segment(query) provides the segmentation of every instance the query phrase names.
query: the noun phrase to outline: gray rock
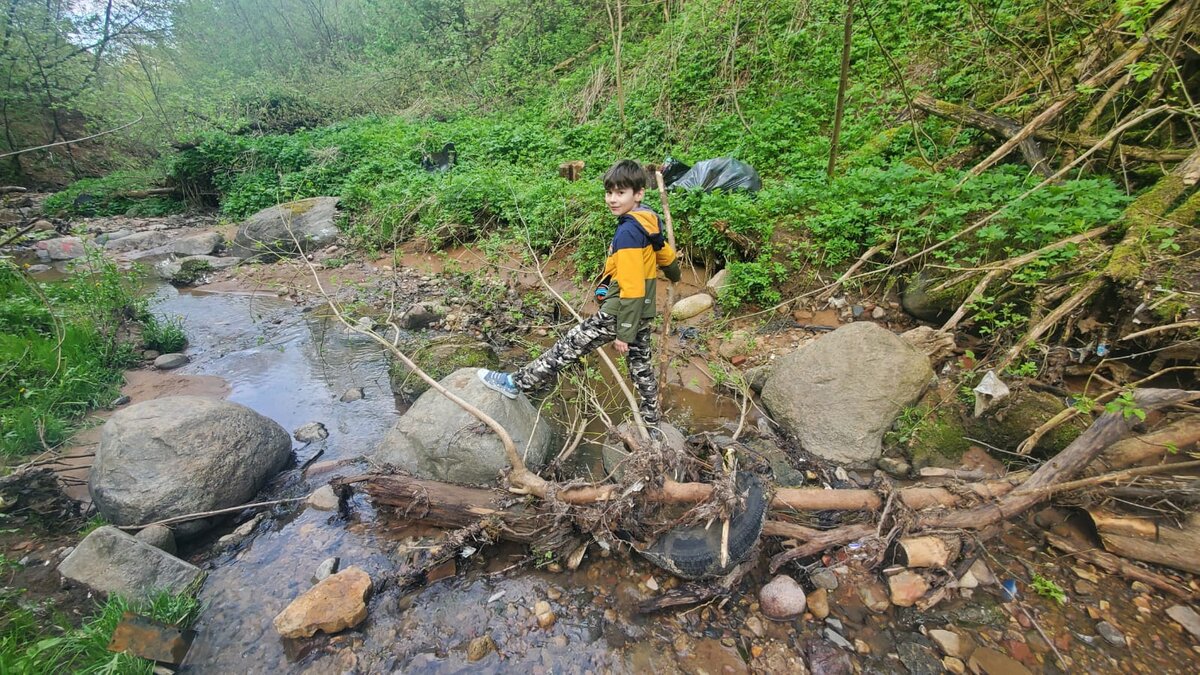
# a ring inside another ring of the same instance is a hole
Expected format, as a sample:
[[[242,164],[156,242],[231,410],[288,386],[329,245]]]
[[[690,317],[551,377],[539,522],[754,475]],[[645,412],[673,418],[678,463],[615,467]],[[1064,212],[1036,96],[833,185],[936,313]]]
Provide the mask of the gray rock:
[[[872,318],[876,320],[883,320],[886,316],[886,310],[880,306],[876,306],[872,312]]]
[[[111,526],[104,526],[90,533],[58,567],[58,571],[66,578],[105,593],[115,593],[134,598],[147,597],[160,590],[176,593],[193,592],[206,574],[200,569]]]
[[[331,557],[324,560],[317,568],[312,578],[314,584],[332,575],[337,572],[340,562],[340,558],[336,557]]]
[[[365,393],[363,387],[355,387],[347,390],[343,393],[339,400],[344,403],[357,401],[365,398]]]
[[[170,517],[240,505],[251,500],[265,481],[287,462],[291,454],[291,438],[277,423],[242,405],[221,399],[176,395],[138,403],[118,411],[105,423],[89,479],[89,492],[100,513],[113,524],[124,525],[152,522]],[[203,529],[208,523],[184,523],[175,528],[176,537],[187,537]]]
[[[53,261],[70,260],[81,257],[86,253],[82,240],[77,237],[62,237],[60,238],[38,241],[35,247],[40,254],[44,253],[47,258]]]
[[[831,628],[827,627],[823,630],[823,634],[826,639],[838,647],[845,650],[853,651],[853,644],[848,641],[847,639]]]
[[[122,395],[110,403],[110,407],[118,407],[126,405],[131,402],[131,397],[127,395]]]
[[[706,284],[705,289],[713,298],[719,297],[721,291],[728,283],[728,268],[723,268],[713,275]]]
[[[306,500],[306,504],[314,509],[326,511],[332,511],[337,509],[339,505],[339,498],[330,485],[324,485],[310,494]]]
[[[160,356],[159,352],[155,350],[149,350],[149,349],[142,352],[143,359],[147,360],[152,361],[156,359]]]
[[[766,459],[771,468],[777,485],[792,487],[804,485],[806,481],[805,473],[794,467],[786,452],[774,442],[767,437],[746,439],[745,443],[748,447]]]
[[[133,232],[128,229],[122,229],[111,232],[106,232],[98,234],[95,238],[95,243],[102,246],[106,244],[110,241],[114,241],[131,235]]]
[[[319,422],[310,422],[296,429],[293,433],[293,438],[299,442],[305,443],[309,443],[323,440],[329,437],[329,433],[323,423]]]
[[[827,640],[811,639],[804,643],[803,648],[809,672],[813,675],[850,675],[854,670],[849,654]]]
[[[778,621],[784,621],[792,619],[803,613],[807,606],[806,595],[803,588],[790,576],[782,574],[777,576],[759,590],[760,607],[763,615],[770,619]]]
[[[911,466],[903,460],[898,458],[882,457],[876,463],[878,468],[888,474],[896,478],[903,479],[908,478],[911,471]]]
[[[772,367],[769,363],[763,365],[757,366],[744,370],[744,376],[747,383],[753,391],[760,394],[770,376]]]
[[[675,320],[685,320],[696,316],[712,308],[714,304],[714,300],[712,296],[704,293],[700,293],[678,300],[671,310],[671,317]]]
[[[1194,610],[1189,607],[1181,605],[1175,605],[1166,610],[1167,615],[1186,629],[1195,638],[1200,639],[1200,615]]]
[[[35,264],[27,268],[27,272],[31,274],[37,274],[46,272],[51,270],[54,268],[52,266],[43,264]]]
[[[338,197],[317,197],[278,205],[261,211],[253,215],[239,226],[233,245],[234,254],[244,258],[261,256],[276,257],[317,250],[331,244],[339,234],[336,224]]]
[[[492,346],[485,342],[463,334],[451,334],[418,342],[409,352],[414,363],[434,380],[439,380],[462,368],[481,368],[499,369],[499,358]],[[389,380],[393,393],[406,402],[414,401],[430,387],[399,359],[393,359],[389,367]]]
[[[837,590],[839,583],[837,576],[833,571],[827,568],[818,568],[809,573],[809,580],[815,587],[824,589],[830,591]]]
[[[155,358],[154,363],[155,368],[162,370],[169,370],[178,368],[190,362],[190,358],[186,355],[181,353],[170,353],[161,355]]]
[[[856,466],[870,466],[880,457],[882,437],[904,407],[916,401],[932,379],[933,373],[928,357],[888,330],[868,321],[842,327],[799,349],[776,360],[762,393],[762,399],[773,418],[787,431],[799,439],[804,449],[824,458]]]
[[[204,232],[178,238],[168,243],[166,247],[171,252],[181,256],[209,256],[215,251],[219,249],[223,243],[223,236],[216,232]]]
[[[940,675],[945,671],[940,660],[930,647],[914,641],[905,641],[896,645],[897,654],[910,675]]]
[[[730,360],[737,355],[746,353],[749,350],[753,337],[750,332],[743,330],[737,330],[732,333],[728,339],[722,342],[718,347],[718,353],[723,359]]]
[[[104,243],[105,250],[114,253],[122,253],[132,251],[143,251],[166,245],[170,238],[169,232],[158,230],[136,232],[120,238],[111,238]]]
[[[1126,637],[1121,631],[1107,621],[1100,621],[1096,626],[1097,631],[1106,641],[1115,646],[1127,646]]]
[[[135,538],[152,546],[173,555],[177,553],[177,549],[173,531],[167,526],[154,524],[142,529],[134,535]]]
[[[448,309],[437,303],[427,302],[413,305],[400,318],[400,327],[410,330],[418,330],[426,327],[441,320],[446,316]]]
[[[492,431],[464,410],[436,391],[426,391],[389,431],[371,459],[376,463],[393,464],[422,478],[473,484],[493,484],[498,474],[508,466],[502,444]],[[476,368],[463,368],[442,379],[440,384],[497,421],[510,435],[532,470],[541,466],[550,450],[552,436],[546,419],[539,419],[537,411],[524,396],[509,399],[487,388],[476,376]]]
[[[50,220],[40,219],[33,223],[33,227],[35,231],[48,231],[56,229],[54,225]]]

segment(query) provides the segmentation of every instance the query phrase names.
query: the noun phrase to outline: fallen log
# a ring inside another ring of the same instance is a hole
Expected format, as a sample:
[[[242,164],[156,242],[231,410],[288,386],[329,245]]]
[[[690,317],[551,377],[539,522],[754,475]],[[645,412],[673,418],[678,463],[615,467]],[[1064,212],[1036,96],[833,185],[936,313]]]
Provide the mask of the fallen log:
[[[1162,218],[1188,189],[1200,181],[1200,148],[1195,148],[1189,157],[1181,162],[1168,174],[1158,179],[1152,187],[1137,197],[1126,209],[1123,215],[1127,228],[1123,239],[1115,246],[1103,272],[1104,276],[1118,283],[1131,283],[1140,277],[1144,268],[1144,256],[1145,242],[1153,229],[1160,226]]]
[[[160,188],[154,188],[139,190],[131,190],[116,193],[114,197],[130,199],[143,199],[156,196],[163,196],[176,194],[179,190],[175,187],[162,187]]]
[[[1088,510],[1105,550],[1124,558],[1153,563],[1192,573],[1200,574],[1200,515],[1194,514],[1178,525],[1147,518],[1130,517],[1101,510]]]
[[[1045,539],[1049,545],[1064,552],[1075,559],[1091,563],[1113,574],[1119,574],[1129,579],[1137,581],[1187,600],[1193,600],[1196,596],[1194,592],[1162,575],[1140,567],[1109,553],[1095,549],[1084,548],[1063,537],[1048,533],[1044,533]]]
[[[1083,474],[1087,476],[1096,475],[1110,471],[1160,461],[1173,447],[1176,454],[1186,455],[1200,448],[1200,415],[1189,415],[1148,433],[1116,442],[1104,450],[1097,459],[1084,469]]]

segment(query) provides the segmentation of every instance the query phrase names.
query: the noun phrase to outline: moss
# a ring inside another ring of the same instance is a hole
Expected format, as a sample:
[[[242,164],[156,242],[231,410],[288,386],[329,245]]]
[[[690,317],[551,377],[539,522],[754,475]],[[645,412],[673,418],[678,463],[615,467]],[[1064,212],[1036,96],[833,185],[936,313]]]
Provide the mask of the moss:
[[[1066,408],[1065,405],[1053,395],[1024,388],[1018,388],[994,410],[990,411],[978,419],[971,419],[967,426],[968,435],[1003,450],[1014,451],[1020,443],[1041,425]],[[1034,455],[1042,457],[1051,456],[1058,453],[1078,437],[1086,427],[1082,420],[1076,419],[1061,425],[1043,437],[1035,448]]]
[[[182,261],[180,271],[172,276],[170,280],[173,285],[180,286],[187,286],[195,284],[206,273],[212,271],[212,267],[206,260],[198,259],[188,259]]]
[[[921,272],[907,282],[900,299],[906,312],[920,319],[934,321],[955,311],[968,296],[978,280],[970,278],[943,289],[933,290],[945,281],[944,278]]]
[[[953,404],[943,404],[922,420],[913,432],[909,445],[910,458],[915,469],[931,466],[956,466],[958,461],[971,445],[966,439],[967,434],[958,407]]]
[[[416,343],[409,351],[410,358],[433,379],[439,380],[461,368],[470,367],[499,368],[499,358],[490,345],[462,335],[450,335]],[[428,389],[428,385],[411,371],[400,360],[394,360],[389,369],[390,380],[394,394],[408,401],[414,400]]]
[[[304,214],[311,210],[316,204],[317,198],[308,198],[282,204],[280,207],[284,209],[294,216],[299,216]]]
[[[1125,211],[1124,218],[1127,225],[1126,233],[1121,242],[1115,246],[1104,272],[1106,277],[1120,283],[1129,283],[1140,277],[1146,263],[1147,239],[1154,229],[1160,225],[1163,216],[1186,188],[1181,177],[1173,174],[1162,177],[1154,186],[1134,200]]]

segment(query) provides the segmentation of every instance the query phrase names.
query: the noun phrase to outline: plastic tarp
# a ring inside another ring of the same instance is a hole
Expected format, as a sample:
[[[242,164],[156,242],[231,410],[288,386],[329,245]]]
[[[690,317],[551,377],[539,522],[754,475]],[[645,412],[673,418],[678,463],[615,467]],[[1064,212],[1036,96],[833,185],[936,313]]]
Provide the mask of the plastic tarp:
[[[715,190],[743,190],[755,192],[762,188],[761,180],[756,170],[748,164],[729,157],[724,157],[700,161],[690,167],[669,157],[662,168],[665,187],[672,189],[696,189],[708,192]]]

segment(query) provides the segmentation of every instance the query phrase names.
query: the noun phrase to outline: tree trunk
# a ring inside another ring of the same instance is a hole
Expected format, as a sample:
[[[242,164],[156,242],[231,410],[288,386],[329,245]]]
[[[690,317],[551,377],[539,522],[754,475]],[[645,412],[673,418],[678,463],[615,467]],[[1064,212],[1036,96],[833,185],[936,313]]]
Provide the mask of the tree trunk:
[[[1118,283],[1130,283],[1140,277],[1144,267],[1144,240],[1154,228],[1160,225],[1162,218],[1186,190],[1200,181],[1200,148],[1196,148],[1190,156],[1179,164],[1167,175],[1162,177],[1149,189],[1128,206],[1124,214],[1127,230],[1122,240],[1115,248],[1104,270],[1104,276]]]
[[[842,52],[839,84],[836,101],[834,122],[831,139],[831,147],[827,170],[827,178],[832,179],[835,167],[838,149],[842,120],[844,112],[844,100],[848,79],[853,27],[854,9],[854,0],[848,0],[845,12]]]

